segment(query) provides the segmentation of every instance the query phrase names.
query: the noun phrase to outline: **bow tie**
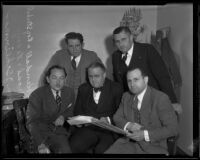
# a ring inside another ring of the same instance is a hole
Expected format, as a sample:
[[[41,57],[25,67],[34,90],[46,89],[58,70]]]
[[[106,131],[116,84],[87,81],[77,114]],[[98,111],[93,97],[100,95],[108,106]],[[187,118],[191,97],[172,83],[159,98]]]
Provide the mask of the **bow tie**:
[[[95,92],[101,91],[102,89],[102,87],[98,87],[100,88],[93,88]]]

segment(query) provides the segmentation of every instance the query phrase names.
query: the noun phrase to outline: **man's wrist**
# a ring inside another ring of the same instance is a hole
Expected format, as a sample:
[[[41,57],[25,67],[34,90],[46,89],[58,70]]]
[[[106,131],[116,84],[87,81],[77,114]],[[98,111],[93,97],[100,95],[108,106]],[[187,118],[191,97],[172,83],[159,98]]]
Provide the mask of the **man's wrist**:
[[[149,142],[150,141],[148,131],[146,130],[144,130],[144,137],[145,141]]]

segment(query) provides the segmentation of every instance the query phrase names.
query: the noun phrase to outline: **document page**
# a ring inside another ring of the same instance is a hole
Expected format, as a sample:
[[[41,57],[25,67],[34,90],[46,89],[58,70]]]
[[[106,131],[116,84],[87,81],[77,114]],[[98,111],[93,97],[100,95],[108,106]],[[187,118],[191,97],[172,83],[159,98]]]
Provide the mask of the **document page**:
[[[100,127],[120,134],[126,135],[126,131],[123,130],[111,124],[109,124],[91,116],[87,116],[79,115],[78,116],[70,117],[69,120],[66,121],[71,125],[78,125],[85,124],[89,123]]]

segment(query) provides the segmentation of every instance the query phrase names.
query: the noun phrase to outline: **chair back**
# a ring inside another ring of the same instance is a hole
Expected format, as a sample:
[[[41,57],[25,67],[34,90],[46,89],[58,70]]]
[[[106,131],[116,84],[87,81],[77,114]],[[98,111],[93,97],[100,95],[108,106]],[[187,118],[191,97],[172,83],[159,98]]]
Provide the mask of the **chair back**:
[[[177,135],[167,138],[167,142],[168,152],[170,156],[175,156],[177,151],[177,143],[179,136],[179,132]],[[177,119],[179,123],[180,115],[178,113],[178,112],[175,111],[177,118]]]
[[[20,150],[22,150],[22,152],[33,153],[34,153],[35,148],[34,147],[32,138],[26,126],[26,111],[28,104],[29,99],[19,99],[14,101],[13,102],[13,106],[16,113],[17,120],[18,124],[18,130],[20,139],[19,142]]]

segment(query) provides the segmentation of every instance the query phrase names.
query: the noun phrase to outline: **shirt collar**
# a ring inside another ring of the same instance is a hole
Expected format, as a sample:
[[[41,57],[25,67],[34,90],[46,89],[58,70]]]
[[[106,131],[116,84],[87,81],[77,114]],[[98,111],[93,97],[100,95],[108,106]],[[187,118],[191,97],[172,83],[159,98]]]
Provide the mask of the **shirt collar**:
[[[53,92],[54,97],[56,97],[56,91],[55,90],[51,88],[52,94]],[[59,96],[61,96],[61,89],[58,93]]]
[[[81,55],[77,56],[75,60],[79,60],[80,59],[82,54],[79,54]],[[71,56],[71,60],[72,60],[74,56]]]
[[[127,57],[131,57],[133,53],[133,49],[134,45],[133,43],[130,49],[129,49],[127,53]],[[125,52],[123,55],[122,53],[122,57],[125,56]]]
[[[145,92],[146,94],[147,86],[140,94],[139,93],[137,97],[139,102],[142,102]]]
[[[133,43],[131,47],[128,51],[127,57],[128,56],[132,56],[133,52]]]

